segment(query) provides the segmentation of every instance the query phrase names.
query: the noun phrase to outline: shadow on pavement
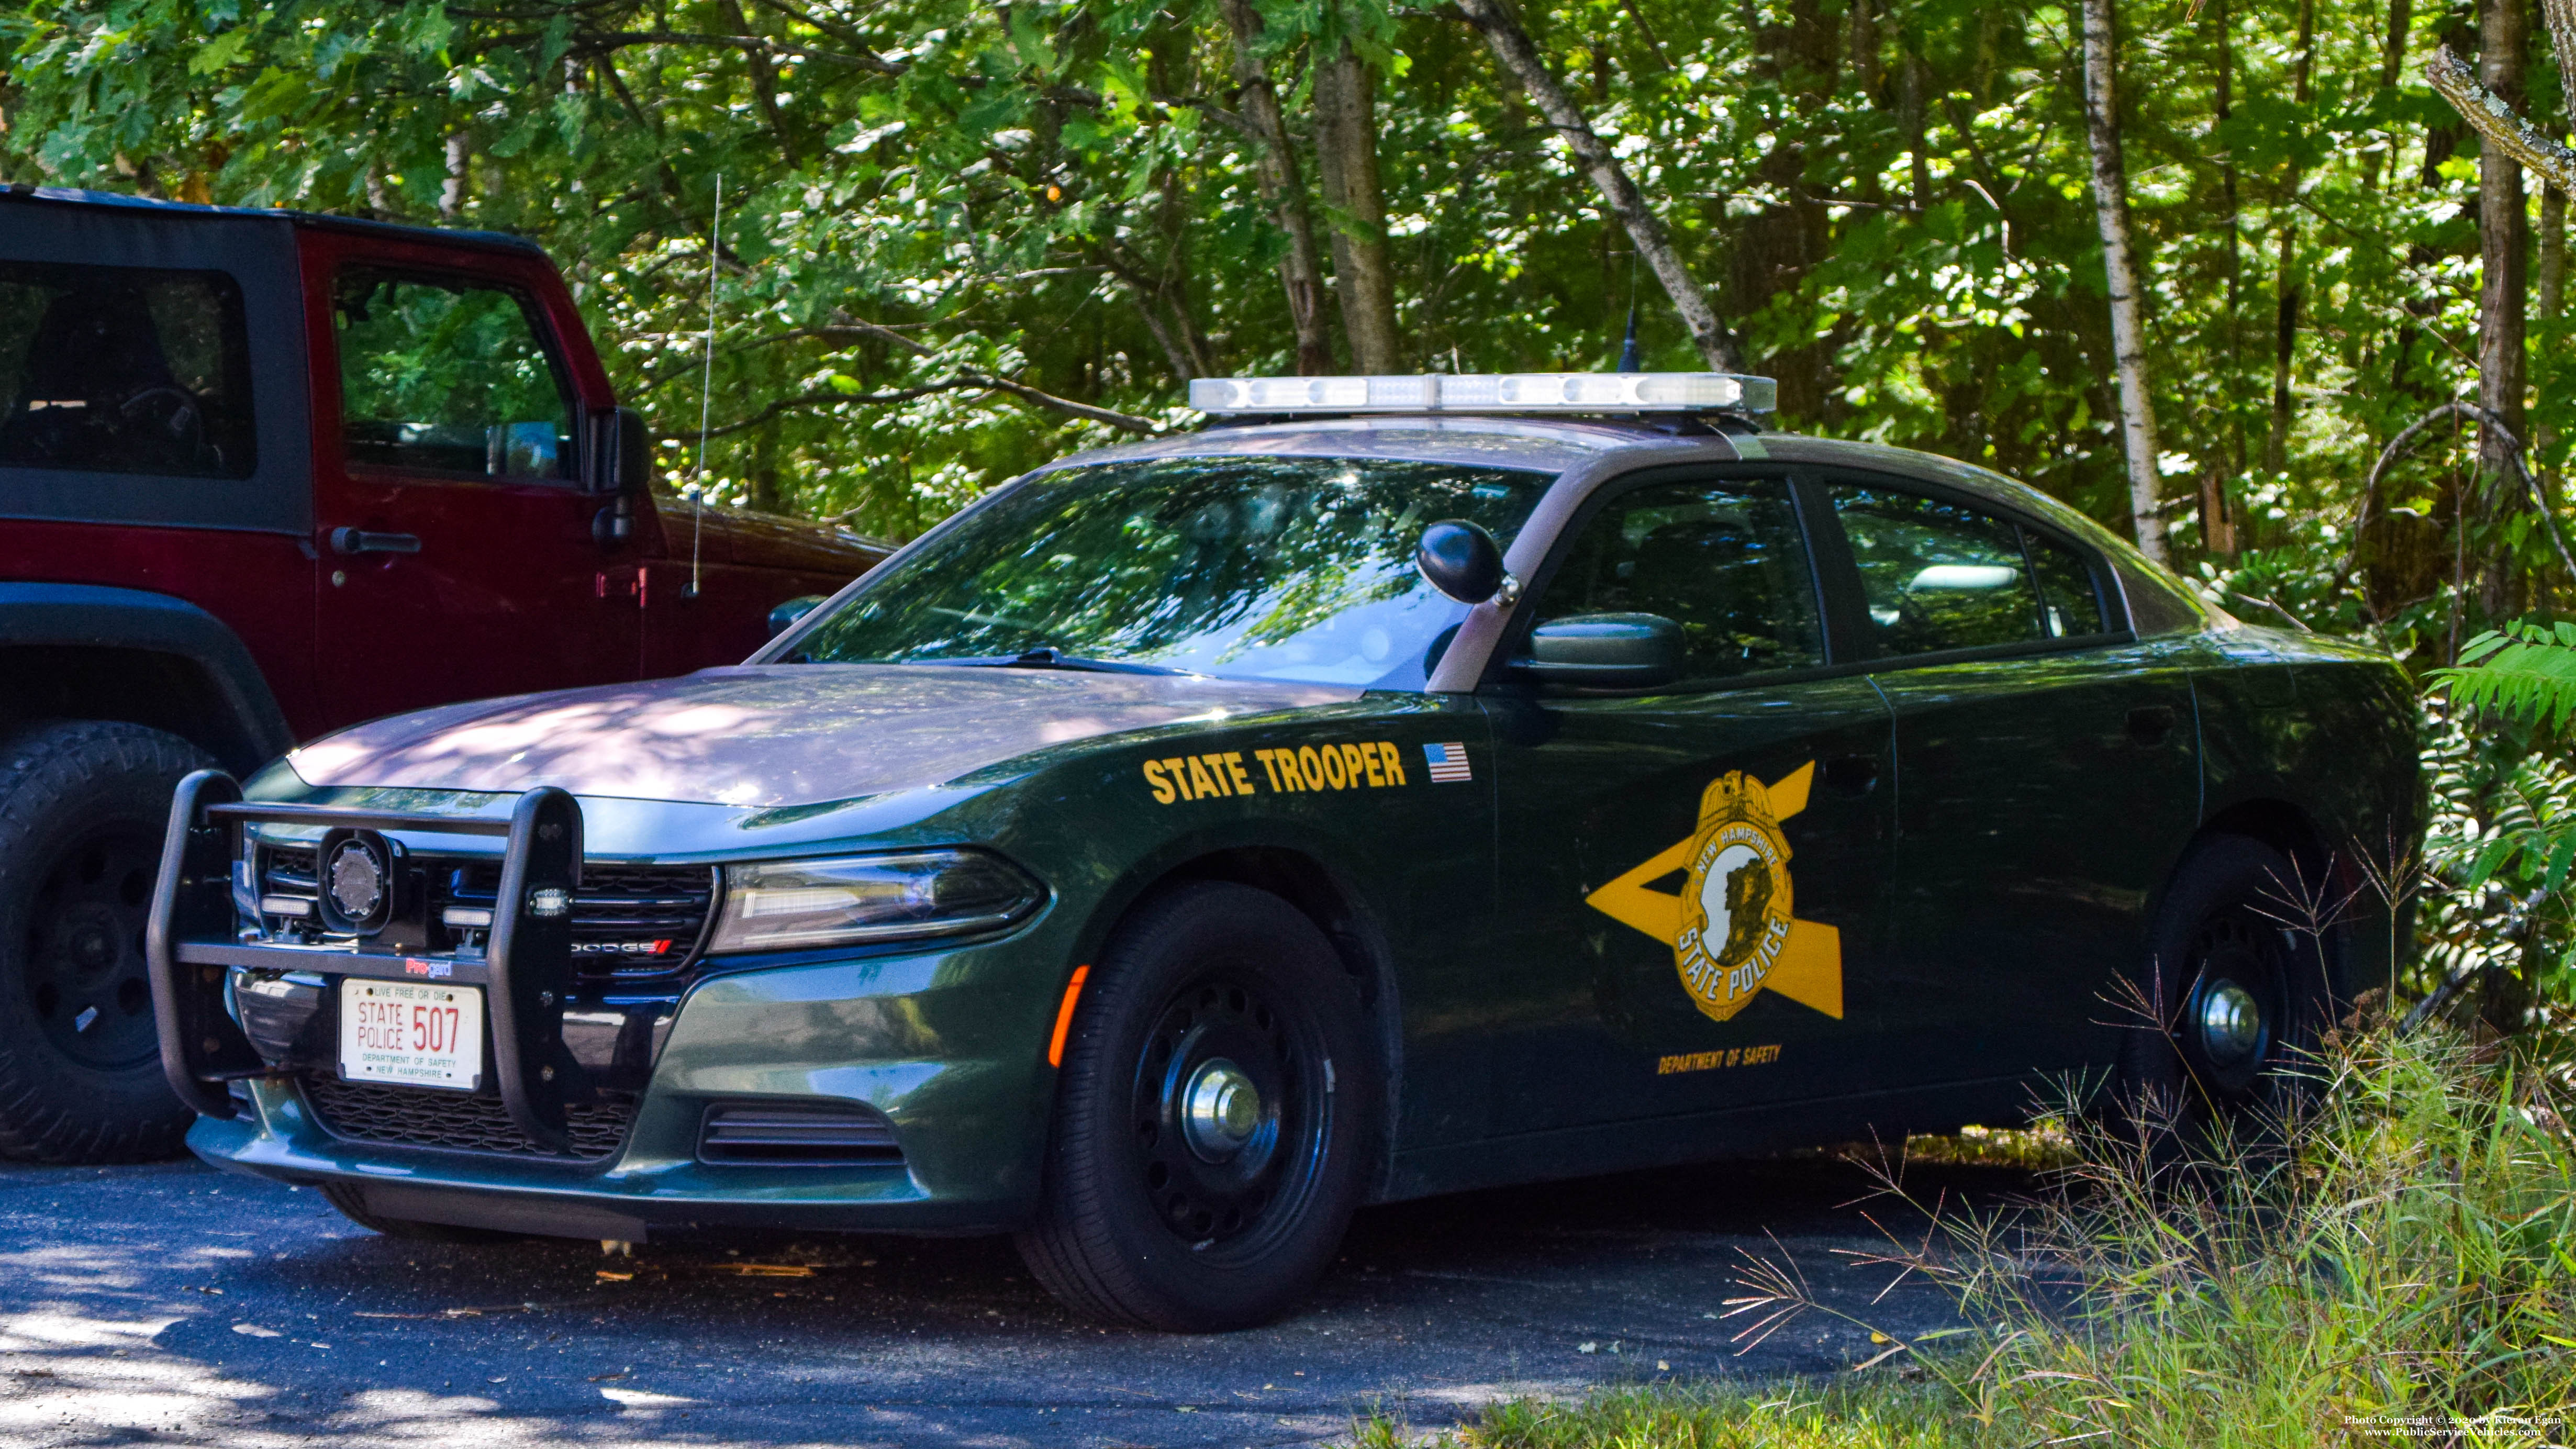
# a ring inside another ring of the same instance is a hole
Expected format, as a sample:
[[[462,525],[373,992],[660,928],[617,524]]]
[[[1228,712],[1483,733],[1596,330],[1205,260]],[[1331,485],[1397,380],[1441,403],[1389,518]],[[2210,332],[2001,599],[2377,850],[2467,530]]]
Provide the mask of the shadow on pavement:
[[[1872,1354],[1862,1329],[1805,1319],[1739,1357],[1723,1312],[1745,1252],[1787,1253],[1824,1295],[1907,1334],[1950,1320],[1947,1303],[1913,1283],[1866,1308],[1893,1273],[1855,1265],[1847,1253],[1884,1245],[1862,1208],[1895,1232],[1920,1231],[1920,1218],[1860,1202],[1873,1183],[1852,1163],[1807,1158],[1707,1166],[1464,1195],[1369,1210],[1354,1226],[1343,1257],[1304,1313],[1263,1330],[1196,1338],[1102,1329],[1075,1321],[1028,1278],[1006,1240],[704,1235],[658,1239],[624,1258],[550,1240],[473,1249],[386,1240],[344,1221],[313,1193],[218,1174],[192,1163],[101,1170],[0,1167],[0,1443],[39,1446],[157,1441],[262,1449],[342,1440],[610,1445],[1015,1444],[1226,1446],[1299,1443],[1348,1433],[1352,1414],[1380,1406],[1420,1423],[1446,1421],[1499,1394],[1568,1392],[1607,1379],[1828,1371]],[[2029,1187],[2028,1176],[1999,1169],[1917,1168],[1908,1187],[1986,1205]]]

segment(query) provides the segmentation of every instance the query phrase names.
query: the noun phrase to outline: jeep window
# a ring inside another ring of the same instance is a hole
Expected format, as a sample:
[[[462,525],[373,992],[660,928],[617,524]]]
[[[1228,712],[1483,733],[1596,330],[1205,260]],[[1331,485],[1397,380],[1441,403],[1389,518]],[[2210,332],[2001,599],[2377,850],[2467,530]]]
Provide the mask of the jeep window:
[[[559,481],[576,476],[570,399],[530,303],[516,291],[461,279],[355,268],[340,274],[333,293],[342,395],[342,435],[350,466],[450,476]]]
[[[0,467],[247,479],[256,463],[244,310],[239,287],[223,272],[0,262],[0,395],[8,406],[0,425]]]
[[[1418,689],[1467,608],[1432,590],[1413,563],[1422,528],[1437,519],[1471,519],[1508,545],[1554,476],[1546,473],[1374,459],[1215,456],[1107,464],[1045,473],[967,513],[894,568],[882,568],[804,643],[803,657],[817,662],[993,662],[1048,648],[1084,660],[1156,666],[1223,677]]]

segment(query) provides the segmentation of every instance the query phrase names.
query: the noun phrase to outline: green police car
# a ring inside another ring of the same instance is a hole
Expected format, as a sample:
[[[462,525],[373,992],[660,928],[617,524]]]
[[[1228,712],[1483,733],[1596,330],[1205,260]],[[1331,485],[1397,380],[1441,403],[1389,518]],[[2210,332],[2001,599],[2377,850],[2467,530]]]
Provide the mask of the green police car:
[[[305,745],[242,784],[209,772],[181,787],[147,936],[166,1066],[209,1162],[319,1189],[354,1220],[394,1236],[642,1238],[688,1225],[1015,1235],[1035,1276],[1084,1315],[1181,1331],[1257,1324],[1296,1305],[1365,1203],[2016,1118],[2068,1081],[2207,1116],[2262,1101],[2341,1001],[2389,973],[2394,929],[2368,871],[2419,830],[2413,716],[2401,674],[2378,654],[2233,621],[2067,506],[1991,473],[1921,453],[1764,431],[1769,383],[1709,373],[1203,380],[1204,430],[1070,457],[999,488],[786,629],[749,662],[674,679],[487,701],[378,720]]]

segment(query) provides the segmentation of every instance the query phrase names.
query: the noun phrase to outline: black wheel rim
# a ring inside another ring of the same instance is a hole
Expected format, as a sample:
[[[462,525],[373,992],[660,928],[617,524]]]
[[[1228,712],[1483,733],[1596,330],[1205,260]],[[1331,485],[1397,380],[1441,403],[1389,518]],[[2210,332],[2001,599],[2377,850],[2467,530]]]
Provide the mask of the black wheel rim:
[[[128,1069],[152,1060],[158,1050],[142,943],[160,848],[157,836],[130,826],[99,831],[81,839],[60,855],[29,904],[21,953],[27,1002],[43,1034],[63,1056],[84,1067],[108,1072]]]
[[[2254,1090],[2281,1058],[2281,1031],[2289,1016],[2286,986],[2288,952],[2280,926],[2241,906],[2213,915],[2192,938],[2189,957],[2193,969],[2172,1032],[2192,1075],[2225,1100],[2239,1100]]]
[[[1137,1180],[1162,1228],[1197,1253],[1220,1259],[1255,1257],[1294,1224],[1318,1177],[1327,1134],[1326,1068],[1319,1025],[1310,1011],[1246,972],[1210,971],[1171,995],[1157,1014],[1139,1051],[1131,1097]]]

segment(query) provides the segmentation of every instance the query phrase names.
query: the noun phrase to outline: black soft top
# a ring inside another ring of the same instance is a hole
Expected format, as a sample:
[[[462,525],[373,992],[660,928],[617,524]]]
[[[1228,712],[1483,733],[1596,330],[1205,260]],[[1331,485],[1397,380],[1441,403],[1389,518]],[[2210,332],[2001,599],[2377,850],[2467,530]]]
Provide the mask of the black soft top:
[[[125,215],[146,213],[178,219],[217,218],[253,218],[285,221],[298,227],[389,236],[439,244],[479,246],[541,256],[545,251],[531,240],[499,232],[414,226],[366,219],[281,209],[216,206],[69,188],[41,187],[20,183],[0,189],[0,204],[32,204],[49,207],[113,208]]]

